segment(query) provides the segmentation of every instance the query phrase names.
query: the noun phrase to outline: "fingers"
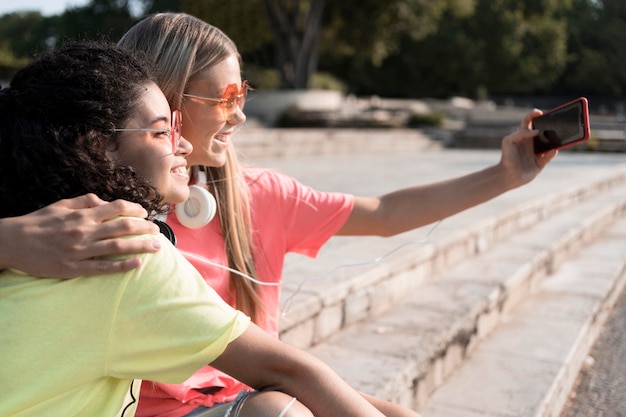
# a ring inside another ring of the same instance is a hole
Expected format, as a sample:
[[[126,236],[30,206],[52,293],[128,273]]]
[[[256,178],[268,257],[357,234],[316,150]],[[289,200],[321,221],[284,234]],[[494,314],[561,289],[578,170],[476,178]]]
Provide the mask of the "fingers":
[[[124,259],[98,259],[98,257],[144,253],[150,253],[158,251],[161,246],[160,241],[154,240],[120,239],[122,238],[97,242],[84,249],[79,255],[85,257],[81,260],[66,259],[55,267],[53,275],[47,267],[41,276],[49,276],[57,278],[74,278],[79,276],[99,274],[106,274],[122,272],[126,272],[141,266],[141,259],[136,257]]]
[[[503,139],[503,142],[510,142],[516,145],[519,145],[531,141],[529,140],[533,138],[540,132],[537,130],[526,129],[522,129],[510,134]]]
[[[157,252],[161,248],[161,244],[158,240],[152,239],[130,239],[119,238],[115,239],[100,240],[91,244],[84,254],[86,257],[93,258],[104,256],[112,256],[132,254],[149,253]]]
[[[125,272],[138,268],[141,264],[141,260],[138,258],[133,258],[120,261],[90,261],[95,263],[95,270],[91,272],[84,273],[84,275],[89,275],[98,273],[103,274]],[[89,265],[83,267],[86,271],[89,267]]]
[[[141,262],[136,256],[126,259],[110,259],[122,255],[135,255],[141,253],[152,253],[159,250],[160,242],[155,239],[128,239],[128,236],[159,233],[159,228],[153,223],[144,219],[148,214],[140,205],[120,200],[112,202],[105,202],[92,193],[74,198],[62,200],[29,214],[11,219],[2,230],[1,248],[0,267],[14,267],[32,275],[62,278],[69,278],[97,273],[123,272],[138,266]]]
[[[532,128],[532,120],[537,117],[542,115],[544,113],[540,110],[535,108],[536,109],[533,109],[525,115],[520,124],[520,129],[523,130],[531,130]]]
[[[149,214],[147,212],[141,205],[123,200],[116,200],[112,202],[103,204],[93,208],[94,214],[101,221],[106,221],[121,216],[129,216],[142,218],[146,218]]]
[[[74,198],[61,200],[50,205],[51,208],[56,206],[63,207],[70,209],[80,209],[91,208],[106,204],[108,203],[92,193],[90,193]]]
[[[73,210],[86,209],[93,209],[93,217],[99,221],[106,221],[121,216],[130,216],[144,218],[149,215],[141,205],[123,200],[116,200],[112,202],[104,201],[94,194],[91,193],[70,199],[61,200],[48,206],[52,209],[57,208],[64,208]]]
[[[84,275],[107,274],[125,272],[138,268],[141,264],[141,260],[138,258],[131,258],[117,261],[97,260],[92,260],[82,261],[73,265],[72,269],[67,271],[66,275],[59,278],[73,278]]]
[[[155,234],[159,233],[159,229],[157,225],[150,221],[135,217],[129,217],[125,218],[121,218],[115,221],[106,222],[107,218],[104,218],[102,223],[97,224],[90,233],[89,240],[101,240],[114,238],[131,235],[150,234]]]
[[[542,169],[558,154],[558,150],[551,150],[536,156],[537,165],[538,165],[540,169]]]

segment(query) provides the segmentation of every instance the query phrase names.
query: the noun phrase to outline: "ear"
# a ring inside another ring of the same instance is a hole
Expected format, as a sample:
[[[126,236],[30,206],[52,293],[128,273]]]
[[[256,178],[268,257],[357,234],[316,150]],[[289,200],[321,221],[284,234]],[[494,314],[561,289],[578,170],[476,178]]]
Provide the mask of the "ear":
[[[107,145],[106,151],[105,152],[105,156],[110,160],[118,160],[119,158],[120,152],[119,145],[116,140],[111,140]]]
[[[119,151],[117,150],[111,150],[107,149],[105,153],[107,159],[113,161],[117,160],[118,155]]]

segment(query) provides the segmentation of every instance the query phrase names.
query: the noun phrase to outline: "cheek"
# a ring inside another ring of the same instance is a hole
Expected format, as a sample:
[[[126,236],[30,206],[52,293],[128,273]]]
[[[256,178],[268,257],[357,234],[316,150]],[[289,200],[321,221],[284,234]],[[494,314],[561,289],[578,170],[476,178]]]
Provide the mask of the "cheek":
[[[158,152],[150,147],[146,147],[141,149],[121,149],[113,155],[113,159],[117,161],[120,164],[130,166],[143,178],[153,183],[158,182],[160,177],[162,177],[164,152]]]
[[[182,132],[183,136],[195,146],[198,142],[205,141],[221,130],[225,123],[222,119],[221,113],[217,107],[204,106],[198,105],[191,105],[187,106],[183,106],[183,125]]]
[[[136,153],[134,154],[129,154],[125,156],[122,162],[134,168],[135,171],[141,176],[151,181],[154,179],[153,170],[152,164],[150,163],[150,159],[145,157],[145,153],[143,154]]]

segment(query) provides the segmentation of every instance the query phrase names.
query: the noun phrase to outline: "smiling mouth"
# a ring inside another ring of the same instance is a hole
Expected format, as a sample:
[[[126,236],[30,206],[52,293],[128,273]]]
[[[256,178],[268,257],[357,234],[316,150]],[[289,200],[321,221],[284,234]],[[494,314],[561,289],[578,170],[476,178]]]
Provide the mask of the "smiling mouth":
[[[229,146],[230,140],[229,141],[229,136],[221,135],[215,135],[213,139],[214,142],[221,147],[225,147]]]

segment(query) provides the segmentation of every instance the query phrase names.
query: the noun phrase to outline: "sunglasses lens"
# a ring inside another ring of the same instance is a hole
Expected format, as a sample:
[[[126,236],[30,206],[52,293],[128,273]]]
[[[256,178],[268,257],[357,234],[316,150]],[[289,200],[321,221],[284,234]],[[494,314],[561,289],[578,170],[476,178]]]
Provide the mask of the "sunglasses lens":
[[[171,126],[171,130],[173,151],[175,153],[178,146],[180,142],[181,137],[182,125],[182,114],[179,109],[172,112]]]
[[[232,117],[236,110],[236,97],[238,93],[236,84],[232,84],[228,86],[223,95],[222,107],[226,118],[228,121]]]
[[[242,110],[245,104],[245,100],[247,95],[248,88],[247,81],[243,81],[241,90],[238,89],[236,84],[232,84],[228,86],[224,93],[223,98],[222,106],[226,120],[230,120],[234,115],[238,108]]]
[[[238,105],[241,110],[244,108],[248,92],[248,84],[247,80],[242,82],[242,88],[239,94],[239,100]]]
[[[172,121],[172,127],[177,137],[180,137],[182,129],[182,114],[180,110],[175,110],[174,112],[173,110]]]

